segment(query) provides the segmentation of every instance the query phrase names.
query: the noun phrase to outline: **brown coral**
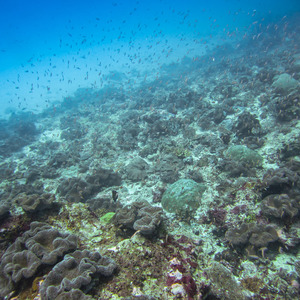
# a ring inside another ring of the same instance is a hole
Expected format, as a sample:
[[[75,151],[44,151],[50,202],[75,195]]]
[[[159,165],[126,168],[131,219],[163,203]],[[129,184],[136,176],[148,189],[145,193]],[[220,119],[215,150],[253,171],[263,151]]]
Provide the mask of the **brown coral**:
[[[298,213],[299,209],[299,203],[300,205],[299,199],[292,199],[286,194],[276,194],[274,195],[270,195],[263,199],[262,204],[261,202],[262,210],[263,214],[277,218],[282,218],[288,216],[292,218],[296,216]]]

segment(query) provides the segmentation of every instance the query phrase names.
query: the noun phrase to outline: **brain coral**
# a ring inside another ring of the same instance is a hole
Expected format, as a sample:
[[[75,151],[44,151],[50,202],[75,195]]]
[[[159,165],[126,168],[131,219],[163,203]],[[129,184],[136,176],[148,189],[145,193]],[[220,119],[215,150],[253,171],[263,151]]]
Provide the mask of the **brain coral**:
[[[168,187],[163,196],[161,201],[163,208],[169,212],[174,213],[181,215],[185,215],[195,211],[200,205],[202,195],[205,190],[205,186],[190,179],[180,179]]]
[[[67,292],[73,289],[83,289],[87,292],[92,286],[92,281],[99,276],[111,276],[116,268],[116,265],[114,261],[108,257],[102,256],[97,252],[91,252],[87,250],[82,251],[78,250],[65,256],[64,260],[57,264],[48,275],[42,285],[40,291],[43,299],[49,299],[47,300],[57,299],[61,293]]]
[[[227,158],[234,161],[242,162],[251,167],[261,166],[263,160],[261,156],[255,151],[243,145],[236,145],[229,147],[227,151],[224,153],[226,158]]]

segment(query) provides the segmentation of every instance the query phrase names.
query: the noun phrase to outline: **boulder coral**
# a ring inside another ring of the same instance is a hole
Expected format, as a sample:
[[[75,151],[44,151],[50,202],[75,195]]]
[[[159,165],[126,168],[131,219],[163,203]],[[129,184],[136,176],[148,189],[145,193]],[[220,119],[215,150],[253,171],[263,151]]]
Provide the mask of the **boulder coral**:
[[[163,195],[162,200],[162,205],[164,209],[171,213],[175,213],[182,216],[195,212],[195,210],[199,208],[201,201],[202,194],[205,190],[204,184],[198,183],[190,179],[180,179],[168,187]]]

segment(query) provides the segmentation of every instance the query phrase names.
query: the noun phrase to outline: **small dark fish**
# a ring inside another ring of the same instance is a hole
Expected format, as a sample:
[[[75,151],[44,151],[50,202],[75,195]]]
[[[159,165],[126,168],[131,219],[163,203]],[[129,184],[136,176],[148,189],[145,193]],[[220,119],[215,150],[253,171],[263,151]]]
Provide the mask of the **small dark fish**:
[[[118,197],[118,192],[114,190],[112,190],[112,199],[115,201],[117,201]]]

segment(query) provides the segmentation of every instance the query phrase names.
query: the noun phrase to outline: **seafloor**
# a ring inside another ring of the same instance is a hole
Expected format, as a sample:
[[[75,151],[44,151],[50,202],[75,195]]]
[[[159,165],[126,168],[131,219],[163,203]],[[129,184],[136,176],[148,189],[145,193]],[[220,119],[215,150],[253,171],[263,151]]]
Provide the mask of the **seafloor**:
[[[227,44],[217,47],[204,56],[184,59],[179,63],[164,66],[152,82],[145,82],[136,87],[128,88],[128,78],[123,74],[115,74],[114,82],[101,90],[81,89],[58,105],[38,115],[27,112],[11,115],[10,120],[1,120],[0,169],[1,184],[0,229],[0,295],[2,299],[299,299],[300,281],[300,212],[300,125],[299,118],[300,40],[299,27],[294,24],[284,25],[270,24],[257,33],[244,38],[236,47]]]

